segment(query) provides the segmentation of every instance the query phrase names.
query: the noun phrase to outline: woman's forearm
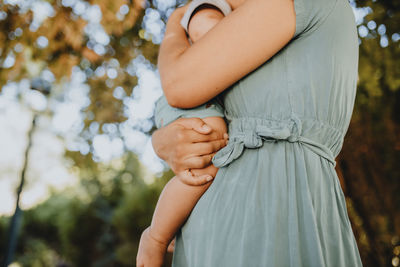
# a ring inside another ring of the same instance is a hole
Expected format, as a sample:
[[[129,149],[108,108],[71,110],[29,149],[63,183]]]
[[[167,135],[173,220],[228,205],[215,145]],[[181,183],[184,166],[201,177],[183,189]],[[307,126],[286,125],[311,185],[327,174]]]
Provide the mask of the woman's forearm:
[[[219,22],[211,29],[197,42],[190,46],[183,29],[179,24],[183,12],[173,12],[167,23],[166,38],[161,44],[159,56],[159,71],[164,92],[169,104],[179,108],[190,108],[198,106],[208,101],[227,89],[268,60],[292,40],[296,29],[296,14],[294,10],[294,4],[292,0],[253,0],[246,1]]]
[[[175,80],[174,76],[178,74],[178,72],[176,69],[177,62],[180,56],[184,51],[190,47],[190,44],[186,36],[185,30],[180,26],[181,15],[172,13],[168,20],[164,38],[160,46],[158,57],[158,68],[159,70],[162,88],[164,89],[164,93],[168,101],[171,106],[175,106],[173,102],[171,101],[170,92],[168,89],[172,87]]]
[[[203,53],[191,53],[189,56],[187,53],[190,48],[196,45],[196,43],[190,45],[185,32],[180,23],[182,16],[178,11],[177,13],[172,13],[168,20],[165,36],[160,46],[158,58],[158,66],[162,88],[169,105],[179,108],[193,108],[205,103],[216,96],[231,84],[226,84],[218,86],[210,85],[211,93],[205,93],[204,89],[207,87],[206,80],[197,74],[202,73],[208,77],[212,78],[209,68],[206,64],[198,64],[200,58],[204,57]],[[217,49],[209,46],[209,51],[203,52],[209,55],[215,54]]]

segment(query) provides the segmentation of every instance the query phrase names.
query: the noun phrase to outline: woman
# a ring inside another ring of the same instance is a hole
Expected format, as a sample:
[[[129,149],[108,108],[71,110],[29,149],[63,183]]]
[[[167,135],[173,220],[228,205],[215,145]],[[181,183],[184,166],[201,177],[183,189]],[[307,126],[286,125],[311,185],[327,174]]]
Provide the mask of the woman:
[[[358,41],[354,16],[347,0],[248,0],[220,22],[193,46],[189,46],[183,30],[178,24],[183,12],[179,8],[170,16],[159,56],[159,71],[164,92],[170,105],[181,108],[192,108],[205,102],[223,92],[226,116],[229,120],[229,144],[214,156],[213,164],[220,168],[212,184],[199,201],[177,236],[173,262],[174,266],[358,266],[362,265],[347,213],[344,196],[335,171],[335,159],[341,148],[349,125],[355,98],[358,62]],[[182,132],[182,123],[199,122],[186,118],[157,131],[153,138],[154,150],[176,170],[199,168],[194,159],[202,156],[189,149],[195,144],[190,138],[180,142],[165,138]],[[177,159],[176,149],[191,151]]]

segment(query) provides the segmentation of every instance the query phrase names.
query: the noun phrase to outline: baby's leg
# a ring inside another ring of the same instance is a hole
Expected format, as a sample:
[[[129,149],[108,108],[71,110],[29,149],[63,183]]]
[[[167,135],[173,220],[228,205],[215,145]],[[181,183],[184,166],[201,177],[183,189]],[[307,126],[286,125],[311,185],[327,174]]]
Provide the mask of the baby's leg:
[[[199,199],[201,197],[211,184],[211,181],[202,185],[189,185],[186,183],[177,175],[168,182],[164,188],[160,196],[155,210],[150,228],[150,235],[161,243],[168,245],[174,236],[176,232],[187,218]],[[203,121],[212,128],[222,134],[226,132],[227,128],[224,119],[220,117],[208,117],[203,119]],[[193,170],[194,175],[203,174],[201,175],[208,174],[214,177],[216,173],[213,173],[214,166],[211,165],[204,169],[199,169]],[[204,173],[204,170],[209,170],[211,173]]]
[[[160,196],[155,210],[150,228],[150,235],[155,239],[163,243],[167,246],[174,236],[177,231],[187,218],[199,199],[211,184],[211,182],[201,185],[192,186],[184,183],[175,175],[167,184],[164,188]]]
[[[177,231],[185,221],[200,198],[211,184],[211,181],[202,185],[188,185],[179,175],[174,177],[167,183],[162,192],[157,203],[155,211],[153,215],[151,226],[144,231],[141,237],[137,259],[137,266],[161,266],[168,246]],[[226,125],[224,119],[220,117],[209,117],[203,119],[209,126],[215,130],[220,131],[221,135],[226,132]],[[209,174],[214,177],[217,170],[212,164],[206,168],[193,170],[193,175],[205,174]]]
[[[159,198],[152,220],[151,226],[145,230],[141,236],[137,258],[137,266],[161,266],[169,243],[170,243],[179,227],[184,223],[193,208],[202,195],[208,188],[212,182],[199,186],[194,186],[185,184],[179,178],[175,176],[165,186]]]

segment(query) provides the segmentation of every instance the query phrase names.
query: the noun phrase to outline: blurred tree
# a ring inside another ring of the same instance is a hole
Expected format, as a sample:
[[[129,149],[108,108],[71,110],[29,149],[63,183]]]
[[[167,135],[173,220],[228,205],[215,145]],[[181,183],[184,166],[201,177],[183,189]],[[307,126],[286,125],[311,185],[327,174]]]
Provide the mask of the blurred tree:
[[[347,197],[349,214],[353,224],[363,261],[365,266],[399,266],[400,242],[400,181],[400,169],[398,163],[400,159],[400,91],[400,2],[380,0],[376,1],[356,1],[359,7],[363,7],[369,12],[358,27],[360,38],[359,80],[355,108],[349,130],[346,136],[342,151],[338,159],[338,170],[341,174],[343,188]]]
[[[123,115],[123,106],[121,100],[113,97],[113,89],[120,86],[129,96],[137,82],[136,73],[129,72],[127,68],[133,59],[139,55],[143,55],[154,64],[157,56],[158,45],[153,43],[150,34],[143,34],[142,24],[144,9],[149,4],[144,0],[111,0],[67,1],[55,0],[45,1],[38,0],[34,1],[12,1],[8,4],[0,4],[0,61],[2,68],[0,75],[0,88],[9,82],[35,78],[40,75],[46,70],[50,70],[55,79],[54,84],[63,83],[70,78],[73,67],[78,66],[86,75],[87,82],[90,86],[90,96],[91,102],[86,111],[91,114],[86,119],[86,127],[93,121],[100,123],[120,122],[126,119]]]
[[[56,99],[59,104],[66,97],[63,93],[64,85],[69,82],[74,69],[79,69],[84,81],[91,88],[88,92],[90,103],[84,111],[85,124],[80,134],[91,145],[93,134],[89,136],[88,127],[95,121],[100,134],[103,130],[102,124],[119,123],[126,120],[122,98],[114,97],[115,88],[123,89],[125,95],[130,96],[138,81],[133,60],[141,54],[154,65],[159,45],[152,40],[152,35],[143,29],[144,12],[146,7],[151,9],[153,5],[143,0],[99,0],[87,1],[75,0],[71,1],[65,0],[45,1],[7,1],[0,3],[0,89],[6,84],[27,80],[32,84],[39,78],[52,84],[53,89],[50,98]],[[109,251],[109,246],[114,246],[114,241],[107,243],[112,226],[111,215],[122,197],[122,188],[116,186],[115,190],[119,189],[118,198],[112,199],[105,198],[99,188],[91,204],[83,205],[78,201],[53,201],[55,197],[37,208],[27,212],[25,219],[24,233],[31,230],[38,235],[28,234],[25,240],[23,234],[18,245],[19,261],[24,264],[29,265],[36,263],[40,266],[54,266],[43,259],[52,255],[62,255],[71,263],[83,265],[99,261],[99,265],[109,266],[107,262],[115,261],[114,248]],[[73,159],[82,172],[99,173],[99,164],[93,160],[92,154],[84,154],[66,151],[66,156]],[[88,191],[105,185],[98,180],[99,174],[88,180],[86,175],[82,175],[82,182],[88,185]],[[154,200],[159,192],[145,186],[141,180],[142,187],[132,191],[149,190],[151,196]],[[149,201],[139,201],[143,205],[148,205],[147,221],[151,218],[151,212],[154,207]],[[58,220],[60,210],[64,210],[67,214],[63,219]],[[81,237],[80,227],[87,227],[86,235]],[[1,246],[5,245],[6,238],[2,236]],[[134,240],[138,241],[138,236],[130,237]],[[1,249],[0,259],[5,250]],[[119,180],[116,176],[115,183]],[[64,232],[57,235],[58,231]]]
[[[134,154],[130,153],[121,158],[121,167],[117,168],[107,165],[98,166],[98,170],[91,168],[84,168],[79,172],[82,177],[82,192],[77,193],[67,192],[53,196],[43,203],[32,209],[25,211],[22,229],[18,242],[17,256],[16,260],[24,266],[134,266],[140,235],[144,228],[148,226],[159,195],[164,185],[172,176],[172,172],[167,172],[161,177],[148,184],[143,181],[144,169]],[[0,222],[0,234],[5,230],[4,218]]]

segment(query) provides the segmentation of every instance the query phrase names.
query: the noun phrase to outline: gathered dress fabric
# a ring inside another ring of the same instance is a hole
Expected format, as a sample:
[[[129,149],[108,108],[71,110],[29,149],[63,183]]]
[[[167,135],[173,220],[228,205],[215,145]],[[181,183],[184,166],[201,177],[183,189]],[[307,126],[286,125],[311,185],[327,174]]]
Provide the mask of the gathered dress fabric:
[[[186,222],[177,234],[173,262],[174,267],[297,266],[319,266],[358,267],[362,264],[347,212],[345,198],[335,170],[335,159],[341,150],[353,111],[358,73],[358,39],[355,18],[348,0],[294,0],[296,16],[296,31],[292,40],[274,56],[223,92],[224,112],[229,124],[229,143],[214,156],[213,162],[220,170],[209,188],[200,199]]]

